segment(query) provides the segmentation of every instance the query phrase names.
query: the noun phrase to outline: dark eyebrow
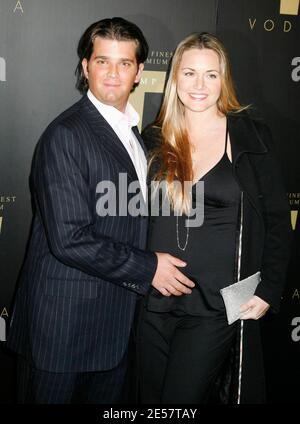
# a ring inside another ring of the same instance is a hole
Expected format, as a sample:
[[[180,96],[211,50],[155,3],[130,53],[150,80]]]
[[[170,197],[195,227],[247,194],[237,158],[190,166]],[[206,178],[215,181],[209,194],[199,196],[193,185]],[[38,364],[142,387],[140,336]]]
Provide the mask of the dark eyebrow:
[[[105,60],[109,59],[109,56],[105,56],[99,55],[97,56],[95,56],[94,60],[100,59],[104,59]],[[127,58],[120,58],[120,61],[125,61],[129,62],[134,63],[134,60]]]

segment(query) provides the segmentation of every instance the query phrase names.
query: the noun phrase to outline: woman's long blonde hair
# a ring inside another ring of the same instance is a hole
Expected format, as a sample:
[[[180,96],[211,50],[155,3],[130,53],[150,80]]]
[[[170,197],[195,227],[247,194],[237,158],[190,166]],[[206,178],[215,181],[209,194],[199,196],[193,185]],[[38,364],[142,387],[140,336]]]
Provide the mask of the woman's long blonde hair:
[[[237,99],[231,74],[230,65],[227,53],[221,42],[213,35],[209,33],[194,33],[182,40],[176,48],[173,58],[162,104],[155,126],[161,127],[162,142],[157,150],[155,150],[150,161],[150,167],[153,159],[157,158],[160,165],[159,169],[153,179],[159,181],[165,180],[166,194],[173,209],[182,213],[188,213],[191,207],[191,201],[190,192],[184,189],[184,181],[193,181],[193,174],[191,152],[190,145],[185,123],[184,112],[184,107],[177,94],[177,81],[179,68],[184,51],[192,49],[210,49],[217,53],[220,61],[221,79],[221,93],[217,103],[218,110],[223,114],[230,112],[239,112],[246,108],[241,106]],[[175,181],[180,184],[174,184]]]

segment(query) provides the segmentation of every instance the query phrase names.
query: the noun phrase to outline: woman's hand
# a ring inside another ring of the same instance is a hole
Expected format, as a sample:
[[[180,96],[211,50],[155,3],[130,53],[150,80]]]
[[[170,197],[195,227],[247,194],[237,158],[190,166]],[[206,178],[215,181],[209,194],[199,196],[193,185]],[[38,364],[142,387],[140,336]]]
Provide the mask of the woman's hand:
[[[241,313],[241,317],[239,317],[243,320],[252,319],[257,320],[264,316],[270,307],[270,305],[259,297],[255,295],[248,301],[248,302],[242,305],[240,309]]]

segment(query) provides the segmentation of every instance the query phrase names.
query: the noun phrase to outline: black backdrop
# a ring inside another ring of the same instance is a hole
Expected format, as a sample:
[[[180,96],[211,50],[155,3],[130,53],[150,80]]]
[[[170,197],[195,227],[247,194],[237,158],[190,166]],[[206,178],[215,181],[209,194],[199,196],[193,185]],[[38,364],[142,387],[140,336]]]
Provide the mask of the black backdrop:
[[[24,256],[31,219],[31,208],[28,178],[33,150],[42,131],[53,118],[79,98],[75,88],[76,46],[81,34],[90,23],[105,17],[122,16],[138,24],[143,30],[149,42],[150,50],[142,81],[131,100],[142,116],[142,127],[150,122],[156,114],[160,103],[166,73],[172,52],[178,41],[193,31],[205,30],[216,32],[228,48],[233,66],[233,71],[241,101],[255,105],[255,113],[262,115],[271,127],[282,166],[291,208],[291,215],[295,237],[287,287],[283,301],[281,314],[264,319],[263,326],[265,359],[268,378],[268,402],[273,403],[296,403],[300,378],[299,356],[300,336],[300,290],[297,275],[299,256],[299,226],[297,222],[300,194],[298,169],[300,122],[299,116],[300,104],[300,33],[299,0],[155,0],[113,0],[109,2],[102,0],[0,0],[0,282],[0,371],[1,375],[0,400],[2,404],[14,402],[14,384],[15,362],[13,356],[5,349],[6,326],[19,270]]]

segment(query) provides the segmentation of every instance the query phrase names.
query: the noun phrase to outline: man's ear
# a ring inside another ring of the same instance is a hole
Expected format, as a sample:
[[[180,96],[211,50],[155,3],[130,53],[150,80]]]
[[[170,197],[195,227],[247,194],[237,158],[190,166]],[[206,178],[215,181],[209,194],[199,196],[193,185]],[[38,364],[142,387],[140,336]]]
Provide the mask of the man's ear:
[[[138,83],[139,83],[141,78],[142,73],[144,69],[144,64],[142,63],[138,65],[138,69],[135,79],[135,81],[133,82]]]
[[[84,58],[81,63],[82,65],[83,72],[86,79],[88,79],[88,62],[86,58]]]

